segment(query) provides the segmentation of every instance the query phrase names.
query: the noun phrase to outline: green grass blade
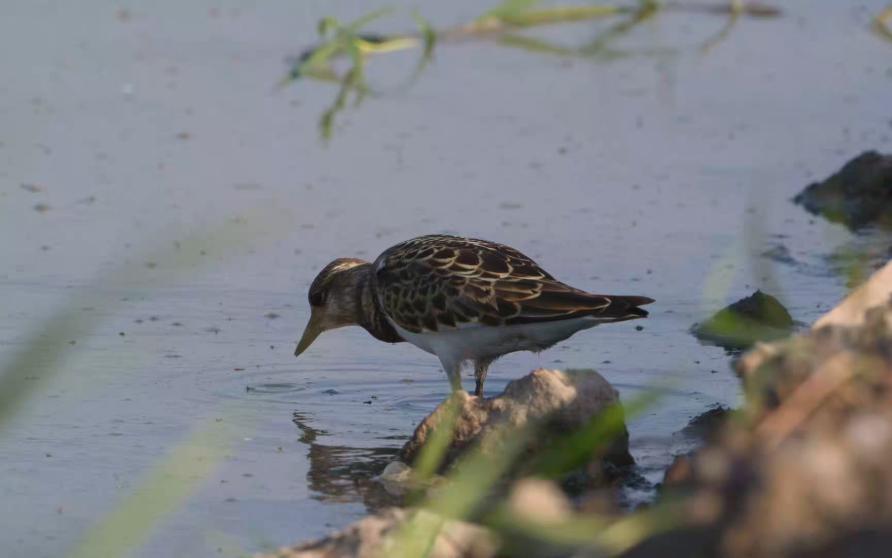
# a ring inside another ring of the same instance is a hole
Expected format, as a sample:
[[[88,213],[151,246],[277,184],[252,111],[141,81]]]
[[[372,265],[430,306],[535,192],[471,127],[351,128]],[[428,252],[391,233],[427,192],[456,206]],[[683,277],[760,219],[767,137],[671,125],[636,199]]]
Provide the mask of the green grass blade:
[[[429,479],[439,470],[454,436],[455,426],[460,414],[461,402],[453,395],[446,403],[442,417],[428,438],[427,442],[421,449],[415,461],[412,465],[414,474],[418,479],[423,480]]]
[[[385,7],[374,11],[346,25],[343,29],[347,34],[354,34],[361,29],[373,21],[385,16],[393,12],[393,8]]]
[[[416,11],[413,11],[412,16],[415,21],[423,40],[423,45],[422,62],[425,64],[431,59],[437,42],[437,33],[433,26]]]
[[[76,550],[71,554],[71,558],[92,558],[101,556],[118,557],[130,555],[142,546],[149,536],[153,527],[172,514],[192,495],[199,486],[216,468],[226,453],[231,436],[222,422],[212,421],[202,427],[173,450],[167,457],[153,467],[136,489],[97,525],[90,529]]]
[[[582,428],[559,439],[546,451],[532,461],[530,469],[545,476],[556,478],[583,465],[599,452],[604,450],[624,432],[626,427],[626,419],[637,415],[652,407],[662,395],[657,389],[650,389],[626,405],[614,404],[592,418],[589,423]]]
[[[501,16],[501,20],[511,25],[521,27],[573,22],[602,18],[616,15],[623,12],[622,8],[615,6],[594,6],[565,6]]]
[[[41,388],[54,376],[62,372],[61,362],[68,353],[74,350],[68,341],[88,337],[101,321],[97,312],[85,313],[81,310],[86,305],[109,311],[121,303],[117,298],[102,295],[98,291],[99,287],[106,288],[132,287],[149,285],[156,286],[176,281],[202,260],[199,251],[219,247],[231,250],[265,232],[281,220],[264,212],[264,216],[253,216],[238,222],[229,222],[213,230],[191,235],[178,242],[179,249],[174,250],[166,246],[148,252],[135,261],[148,261],[163,262],[149,280],[145,279],[145,267],[134,265],[123,266],[104,275],[102,282],[89,287],[87,293],[69,301],[44,320],[21,344],[21,348],[13,353],[11,359],[0,367],[0,435],[10,421]],[[245,222],[253,224],[246,227]]]
[[[504,0],[500,4],[483,15],[480,19],[494,18],[501,19],[508,17],[517,17],[531,8],[538,3],[538,0]]]

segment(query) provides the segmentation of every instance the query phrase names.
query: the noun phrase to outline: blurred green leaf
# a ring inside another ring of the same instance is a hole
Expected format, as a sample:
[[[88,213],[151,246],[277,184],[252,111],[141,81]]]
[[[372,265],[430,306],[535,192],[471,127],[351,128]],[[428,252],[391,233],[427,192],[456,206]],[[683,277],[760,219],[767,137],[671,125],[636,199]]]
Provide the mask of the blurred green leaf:
[[[90,529],[76,550],[71,554],[71,558],[120,557],[130,555],[140,548],[148,538],[154,526],[180,508],[199,486],[215,469],[226,453],[232,438],[224,423],[212,420],[199,428],[188,438],[181,443],[164,459],[153,467],[134,491],[124,498],[112,512]]]
[[[744,4],[742,0],[731,0],[728,11],[728,19],[722,28],[714,35],[706,40],[701,46],[701,52],[707,52],[725,40],[729,35],[738,22],[745,9]]]
[[[447,519],[466,520],[485,498],[489,497],[492,488],[517,458],[529,441],[533,428],[516,430],[491,432],[489,436],[498,436],[501,442],[498,453],[483,452],[479,447],[465,455],[453,468],[444,483],[431,490],[420,507],[432,513],[415,513],[393,536],[387,547],[387,558],[415,558],[419,556],[427,556]]]
[[[423,38],[423,44],[422,65],[427,63],[432,57],[437,40],[437,33],[433,26],[416,11],[413,11],[412,16],[416,23]]]
[[[611,16],[621,13],[626,10],[616,6],[597,6],[569,6],[530,11],[502,16],[501,20],[513,26],[524,27],[589,20]]]
[[[141,265],[125,265],[103,274],[102,281],[89,286],[77,298],[73,297],[48,317],[25,338],[8,362],[0,366],[0,434],[9,422],[50,379],[63,371],[62,363],[65,356],[77,349],[68,342],[89,336],[101,321],[99,312],[83,312],[83,306],[91,306],[109,311],[121,303],[119,299],[106,294],[110,288],[135,288],[148,285],[156,286],[175,281],[205,259],[199,256],[200,251],[217,247],[226,248],[229,252],[282,222],[276,215],[264,213],[263,217],[253,216],[224,224],[212,230],[191,235],[179,241],[177,250],[166,246],[149,251],[136,261],[163,262],[148,280]]]
[[[418,456],[412,466],[416,477],[421,480],[426,480],[435,474],[439,469],[454,436],[455,426],[461,410],[461,403],[454,394],[447,400],[443,416],[428,438],[427,442],[421,449]]]
[[[9,362],[0,369],[0,430],[8,427],[11,421],[51,378],[65,371],[62,360],[72,349],[69,340],[87,338],[101,321],[100,315],[110,313],[120,302],[120,297],[105,294],[116,289],[140,289],[158,286],[175,281],[207,260],[200,255],[204,252],[222,250],[228,256],[238,247],[286,224],[276,212],[264,211],[259,214],[243,215],[211,230],[193,234],[177,241],[175,249],[166,246],[149,251],[136,261],[159,261],[156,271],[147,279],[143,266],[125,265],[103,274],[103,281],[94,285],[86,292],[70,300],[45,320],[25,341]],[[73,555],[77,557],[124,556],[138,547],[161,519],[175,511],[216,465],[227,445],[228,434],[223,424],[215,421],[197,429],[191,437],[171,452],[170,456],[152,469],[136,491],[125,498],[119,506],[89,531]],[[85,305],[101,309],[104,313],[80,311]]]
[[[339,28],[340,28],[340,23],[333,17],[328,16],[321,19],[318,23],[317,27],[317,31],[320,37],[324,38],[332,32]]]
[[[373,21],[385,16],[393,12],[393,8],[386,7],[374,11],[366,15],[361,17],[344,27],[344,31],[349,34],[354,34]]]
[[[578,513],[568,518],[550,521],[538,521],[519,515],[504,505],[485,518],[485,524],[509,536],[515,534],[527,540],[531,538],[563,549],[566,554],[571,549],[576,551],[593,550],[600,554],[617,555],[627,551],[648,538],[675,527],[682,521],[679,506],[670,502],[661,502],[648,509],[642,510],[620,517],[612,517],[589,513]]]
[[[625,405],[619,403],[612,405],[591,419],[584,427],[557,440],[545,451],[533,459],[529,465],[529,470],[552,478],[556,478],[578,468],[591,460],[593,456],[604,450],[616,440],[618,436],[626,432],[626,421],[628,417],[637,415],[652,407],[661,396],[659,391],[652,388]]]
[[[522,14],[537,4],[539,0],[503,0],[499,5],[484,14],[480,19],[494,18],[502,20]]]
[[[659,9],[659,5],[655,2],[645,0],[641,2],[639,8],[630,13],[627,19],[620,21],[601,33],[593,40],[586,45],[579,49],[582,54],[592,56],[603,55],[608,49],[608,44],[618,38],[627,34],[639,25],[655,16]]]
[[[875,17],[872,26],[875,32],[880,36],[889,41],[892,41],[892,27],[889,26],[892,24],[892,4]]]

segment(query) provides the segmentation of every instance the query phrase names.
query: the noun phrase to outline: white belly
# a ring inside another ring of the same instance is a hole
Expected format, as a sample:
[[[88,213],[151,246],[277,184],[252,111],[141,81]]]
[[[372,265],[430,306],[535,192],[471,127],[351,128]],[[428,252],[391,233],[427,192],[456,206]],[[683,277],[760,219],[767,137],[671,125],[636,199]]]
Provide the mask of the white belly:
[[[465,325],[455,328],[444,328],[437,332],[412,333],[391,323],[403,339],[425,351],[436,355],[445,362],[460,362],[468,360],[493,359],[512,352],[526,350],[539,352],[569,337],[578,331],[598,325],[599,320],[591,317],[586,317],[558,321],[497,327],[474,324]]]

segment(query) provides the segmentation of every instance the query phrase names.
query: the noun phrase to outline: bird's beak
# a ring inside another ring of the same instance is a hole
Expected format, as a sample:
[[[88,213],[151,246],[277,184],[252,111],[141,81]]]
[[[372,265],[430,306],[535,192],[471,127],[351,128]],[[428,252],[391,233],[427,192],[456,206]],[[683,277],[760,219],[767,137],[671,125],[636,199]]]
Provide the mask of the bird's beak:
[[[298,343],[294,355],[298,356],[304,352],[322,332],[326,329],[322,322],[322,317],[314,309],[306,326],[302,336]]]

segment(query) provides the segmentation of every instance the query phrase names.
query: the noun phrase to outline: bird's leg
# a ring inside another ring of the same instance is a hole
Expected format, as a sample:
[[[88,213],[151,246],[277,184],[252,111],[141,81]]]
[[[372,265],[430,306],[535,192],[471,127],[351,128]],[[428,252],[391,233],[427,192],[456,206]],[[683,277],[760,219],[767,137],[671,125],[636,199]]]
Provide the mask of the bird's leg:
[[[475,390],[475,396],[482,397],[483,393],[484,384],[489,367],[493,360],[485,359],[475,361],[475,377],[476,381]]]
[[[448,377],[453,393],[462,390],[461,379],[461,361],[454,361],[443,359],[441,359],[441,363]]]

